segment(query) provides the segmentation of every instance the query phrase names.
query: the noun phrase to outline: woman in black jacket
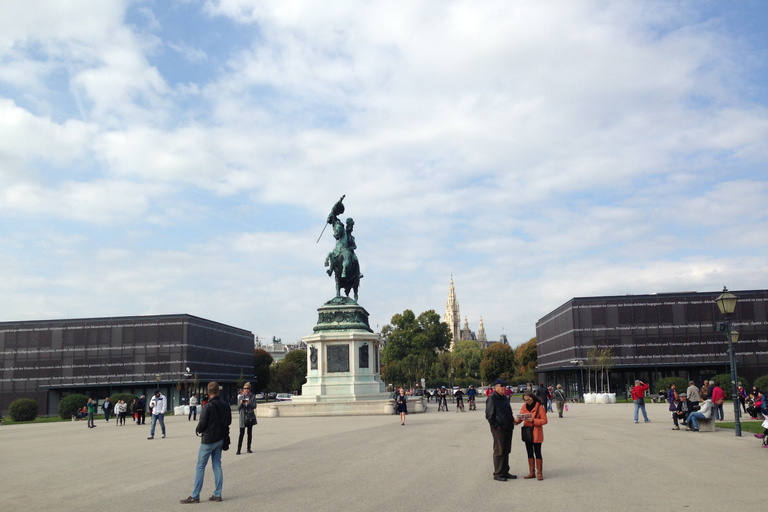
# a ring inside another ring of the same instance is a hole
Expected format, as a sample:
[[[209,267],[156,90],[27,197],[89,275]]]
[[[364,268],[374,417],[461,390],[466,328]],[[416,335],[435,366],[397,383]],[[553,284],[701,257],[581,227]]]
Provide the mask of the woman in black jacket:
[[[400,415],[401,425],[404,425],[405,420],[405,416],[407,412],[407,396],[405,396],[404,389],[400,387],[399,393],[396,397],[396,410]]]

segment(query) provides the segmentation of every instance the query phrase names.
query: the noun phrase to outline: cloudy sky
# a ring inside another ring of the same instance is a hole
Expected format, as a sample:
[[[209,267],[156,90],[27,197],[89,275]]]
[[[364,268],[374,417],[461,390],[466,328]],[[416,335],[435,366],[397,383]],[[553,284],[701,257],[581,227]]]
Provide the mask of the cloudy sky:
[[[332,204],[345,193],[346,215],[353,217],[363,279],[359,299],[379,329],[403,309],[444,311],[450,278],[473,331],[482,317],[490,340],[505,332],[514,346],[535,335],[535,321],[574,296],[767,288],[768,260],[768,8],[764,2],[487,1],[318,2],[235,0],[58,1],[4,0],[0,4],[0,321],[155,314],[189,313],[292,342],[312,332],[318,307],[336,293],[322,262],[334,243],[330,230],[316,243]]]

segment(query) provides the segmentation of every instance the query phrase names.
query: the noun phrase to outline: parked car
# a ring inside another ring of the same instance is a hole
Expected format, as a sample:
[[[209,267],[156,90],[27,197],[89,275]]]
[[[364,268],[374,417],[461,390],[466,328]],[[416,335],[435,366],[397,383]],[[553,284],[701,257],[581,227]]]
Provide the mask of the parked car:
[[[524,393],[527,389],[527,384],[520,384],[518,387],[518,392],[520,393]]]
[[[269,392],[267,395],[267,400],[275,400],[277,395],[277,393],[275,392]]]
[[[259,400],[263,400],[265,399],[265,395],[262,393],[257,393],[255,396],[256,399]]]
[[[275,400],[278,401],[292,401],[292,395],[287,393],[278,393],[276,396]]]
[[[424,396],[424,390],[420,389],[415,389],[413,392],[413,396]]]

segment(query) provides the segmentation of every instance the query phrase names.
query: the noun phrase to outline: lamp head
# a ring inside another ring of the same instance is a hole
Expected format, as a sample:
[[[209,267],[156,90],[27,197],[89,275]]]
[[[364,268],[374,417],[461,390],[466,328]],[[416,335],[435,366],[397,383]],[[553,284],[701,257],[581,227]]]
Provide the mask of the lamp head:
[[[737,297],[729,292],[725,286],[723,292],[716,300],[716,302],[721,313],[721,314],[728,315],[732,314],[734,312],[738,297]]]

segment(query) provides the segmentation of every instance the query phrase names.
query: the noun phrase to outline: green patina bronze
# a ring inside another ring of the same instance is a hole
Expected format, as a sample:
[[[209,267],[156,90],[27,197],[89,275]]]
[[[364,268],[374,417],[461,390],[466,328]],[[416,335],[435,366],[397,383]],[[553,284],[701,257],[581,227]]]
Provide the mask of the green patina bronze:
[[[314,332],[358,330],[364,330],[368,332],[373,332],[369,325],[368,319],[369,313],[355,301],[348,297],[337,297],[327,302],[318,309],[318,320],[317,324],[314,328]]]
[[[344,195],[333,207],[327,218],[327,223],[332,226],[336,244],[333,251],[329,252],[325,260],[325,266],[329,267],[326,274],[335,276],[336,292],[336,298],[341,298],[341,289],[345,289],[345,294],[348,299],[350,291],[354,291],[354,303],[358,301],[358,287],[362,276],[358,259],[355,253],[356,247],[355,239],[352,233],[354,226],[354,221],[351,217],[346,219],[346,227],[337,217],[346,211],[343,203]]]

